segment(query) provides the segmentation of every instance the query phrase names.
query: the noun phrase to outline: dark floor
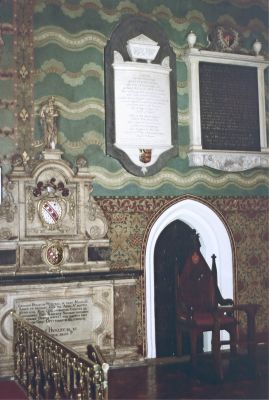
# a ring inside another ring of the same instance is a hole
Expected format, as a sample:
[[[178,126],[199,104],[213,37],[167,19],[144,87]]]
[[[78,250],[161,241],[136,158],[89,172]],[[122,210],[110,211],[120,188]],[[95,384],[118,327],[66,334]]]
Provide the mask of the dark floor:
[[[175,358],[169,359],[158,359],[146,365],[133,367],[111,369],[109,372],[109,400],[126,399],[171,399],[169,400],[181,399],[269,399],[268,380],[268,351],[264,349],[259,351],[256,373],[256,378],[253,372],[253,365],[249,363],[245,355],[238,356],[233,362],[228,362],[224,355],[223,365],[224,367],[224,380],[219,382],[216,375],[215,376],[211,358],[207,357],[200,359],[196,373],[194,374],[190,367],[188,360],[183,361]]]
[[[199,361],[197,370],[195,375],[190,367],[189,359],[169,358],[168,359],[162,358],[150,361],[139,366],[132,366],[117,368],[110,367],[108,383],[109,391],[109,400],[113,400],[150,399],[154,400],[161,399],[168,399],[172,400],[181,399],[250,399],[255,400],[260,399],[269,400],[268,379],[268,349],[259,349],[257,361],[256,375],[253,375],[253,366],[244,354],[238,357],[232,362],[229,362],[226,354],[223,355],[224,377],[223,381],[219,382],[213,368],[211,357],[203,356]],[[26,394],[15,381],[0,380],[0,400],[22,400],[27,399]]]

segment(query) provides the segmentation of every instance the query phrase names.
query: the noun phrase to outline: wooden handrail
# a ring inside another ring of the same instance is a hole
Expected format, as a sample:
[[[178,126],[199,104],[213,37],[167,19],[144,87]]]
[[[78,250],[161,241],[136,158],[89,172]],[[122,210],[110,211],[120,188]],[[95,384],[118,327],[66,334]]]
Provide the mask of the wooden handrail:
[[[53,399],[57,400],[64,399],[99,400],[108,400],[108,386],[107,377],[109,366],[102,357],[100,350],[92,346],[92,350],[97,355],[94,360],[86,358],[37,327],[20,317],[13,311],[11,311],[14,327],[14,338],[13,342],[14,358],[14,374],[18,381],[26,390],[29,398],[38,399]]]

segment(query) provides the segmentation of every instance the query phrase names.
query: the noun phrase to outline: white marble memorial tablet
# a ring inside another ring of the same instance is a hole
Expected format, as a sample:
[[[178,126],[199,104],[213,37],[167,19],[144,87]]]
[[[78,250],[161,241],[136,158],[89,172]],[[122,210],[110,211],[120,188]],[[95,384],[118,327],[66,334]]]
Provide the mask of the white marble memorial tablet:
[[[49,300],[19,300],[16,305],[17,311],[20,316],[29,322],[40,328],[52,336],[64,342],[72,342],[78,338],[82,341],[85,340],[89,340],[90,332],[92,332],[102,323],[102,312],[93,303],[91,299],[92,298],[79,297],[70,299],[66,298]]]
[[[105,62],[105,101],[106,123],[106,153],[119,161],[127,171],[137,176],[150,176],[155,174],[165,167],[170,159],[178,155],[177,90],[176,65],[176,56],[163,29],[155,22],[150,19],[138,16],[126,16],[114,30],[105,48],[104,58]]]
[[[113,64],[114,72],[115,118],[115,146],[124,151],[135,164],[142,167],[147,167],[155,163],[160,155],[172,147],[171,138],[171,116],[170,93],[170,79],[169,74],[171,70],[169,66],[169,57],[164,58],[161,64],[153,64],[149,62],[146,47],[140,53],[145,55],[139,58],[145,58],[146,62],[129,61],[125,62],[119,52],[115,51]],[[145,158],[145,150],[147,155]]]

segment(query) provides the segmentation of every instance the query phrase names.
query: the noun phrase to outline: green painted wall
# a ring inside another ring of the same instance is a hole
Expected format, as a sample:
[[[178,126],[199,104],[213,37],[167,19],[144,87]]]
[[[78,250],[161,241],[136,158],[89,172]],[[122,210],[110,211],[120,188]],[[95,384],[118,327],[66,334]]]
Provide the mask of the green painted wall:
[[[0,68],[7,71],[18,67],[18,57],[26,66],[27,78],[22,78],[21,63],[19,76],[21,92],[11,87],[12,79],[0,79],[1,97],[4,105],[10,98],[18,102],[14,105],[0,108],[0,128],[10,129],[11,134],[0,133],[0,156],[8,165],[11,154],[26,150],[30,157],[35,157],[43,148],[43,136],[38,114],[41,105],[49,96],[54,95],[60,112],[59,125],[59,146],[64,152],[64,158],[74,166],[78,156],[82,155],[87,158],[90,173],[95,175],[94,194],[98,196],[150,196],[177,195],[188,193],[199,195],[242,196],[267,195],[269,178],[267,170],[257,169],[239,173],[227,173],[207,168],[193,168],[188,167],[189,125],[188,90],[186,65],[181,59],[181,54],[187,46],[186,37],[190,30],[197,32],[197,47],[204,48],[208,45],[207,36],[216,24],[229,24],[240,32],[242,52],[250,53],[252,44],[257,37],[263,44],[263,55],[268,48],[268,10],[266,1],[238,0],[225,1],[221,0],[164,0],[143,0],[127,1],[105,0],[70,0],[32,1],[19,0],[14,11],[12,7],[13,1],[5,1],[1,3],[0,23],[6,23],[4,38],[5,46],[0,63]],[[154,20],[164,29],[176,54],[177,60],[178,139],[179,147],[179,156],[170,160],[160,172],[151,177],[136,177],[126,172],[119,162],[106,154],[105,147],[104,72],[104,47],[121,17],[128,14],[145,16]],[[12,14],[24,11],[25,17],[17,27]],[[30,45],[25,42],[22,50],[17,50],[20,34],[24,35]],[[18,40],[14,42],[12,27],[21,28],[17,31]],[[22,112],[24,107],[29,113],[29,119]],[[20,117],[16,123],[16,111]],[[21,31],[22,25],[27,32]],[[20,102],[25,106],[17,107]]]
[[[206,168],[189,168],[187,158],[189,139],[187,70],[180,57],[186,46],[186,36],[191,29],[198,35],[198,45],[201,49],[207,46],[207,35],[215,25],[228,23],[240,32],[242,50],[248,53],[255,38],[263,42],[263,53],[268,59],[268,0],[138,0],[134,1],[104,0],[15,0],[1,0],[0,5],[0,31],[5,44],[0,49],[0,158],[3,178],[11,170],[12,157],[15,153],[24,154],[24,160],[27,168],[35,164],[44,146],[39,117],[40,106],[49,96],[54,95],[60,112],[59,125],[59,145],[64,152],[63,156],[74,168],[77,156],[83,155],[87,158],[90,174],[95,175],[93,193],[104,211],[109,223],[108,236],[111,242],[112,256],[112,268],[123,269],[139,265],[144,235],[150,219],[170,196],[176,197],[188,193],[204,197],[224,215],[230,226],[235,240],[237,255],[237,285],[238,299],[243,302],[249,301],[258,302],[263,305],[258,317],[258,331],[268,337],[267,320],[264,316],[268,309],[268,193],[269,178],[268,170],[258,168],[240,173],[227,173]],[[116,160],[105,154],[104,67],[104,48],[112,32],[122,16],[127,14],[141,15],[156,20],[165,31],[176,54],[177,59],[178,129],[179,157],[170,160],[162,170],[154,176],[141,178],[127,173]],[[138,331],[143,332],[141,309],[138,313]],[[137,294],[137,305],[142,304],[142,295]]]

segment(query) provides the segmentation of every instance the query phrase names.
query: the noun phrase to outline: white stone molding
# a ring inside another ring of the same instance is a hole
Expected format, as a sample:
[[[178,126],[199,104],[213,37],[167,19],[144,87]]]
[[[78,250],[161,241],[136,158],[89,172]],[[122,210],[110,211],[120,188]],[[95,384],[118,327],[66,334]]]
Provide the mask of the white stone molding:
[[[132,61],[125,61],[119,52],[114,51],[114,60],[113,67],[114,71],[115,115],[116,137],[114,145],[119,149],[125,152],[133,163],[139,167],[143,173],[147,173],[147,168],[155,164],[161,154],[172,148],[171,129],[170,81],[169,75],[171,71],[169,64],[169,57],[165,57],[160,64],[151,64],[151,58],[152,52],[157,54],[159,47],[151,40],[143,35],[144,41],[150,43],[142,44],[129,42],[129,51],[132,52],[132,59],[147,59],[147,63]],[[140,153],[146,149],[148,153],[148,159],[144,160]],[[133,48],[134,45],[139,47]]]
[[[137,61],[138,59],[142,60],[146,60],[149,63],[154,60],[160,48],[160,46],[158,46],[158,43],[154,41],[145,35],[141,34],[127,41],[127,51],[132,61]]]
[[[268,168],[269,162],[269,151],[266,133],[266,116],[265,97],[264,70],[268,67],[269,62],[265,60],[263,56],[257,55],[256,56],[228,53],[200,50],[193,48],[186,50],[182,58],[186,62],[188,70],[189,96],[190,122],[190,147],[188,156],[190,166],[208,166],[215,169],[227,171],[241,171],[257,167],[264,168]],[[201,125],[200,100],[199,63],[201,62],[252,67],[257,69],[259,113],[260,141],[261,151],[238,151],[206,150],[202,148]]]
[[[201,251],[207,263],[211,266],[212,262],[211,257],[213,253],[217,256],[216,262],[218,274],[218,284],[221,292],[224,298],[233,298],[233,258],[231,241],[226,227],[218,215],[210,208],[206,205],[198,201],[191,199],[184,199],[173,205],[162,213],[151,229],[148,239],[145,258],[145,282],[146,312],[146,332],[147,354],[147,358],[156,358],[155,315],[155,297],[154,274],[154,253],[156,243],[160,234],[167,225],[176,220],[181,220],[197,231],[201,244]],[[210,350],[210,336],[206,335],[204,339],[204,351]],[[221,338],[227,338],[224,331]]]
[[[200,151],[193,151],[188,154],[189,162],[189,166],[207,166],[214,169],[221,170],[229,172],[234,172],[248,170],[256,167],[265,168],[269,168],[269,159],[268,154],[263,153],[251,152],[231,152],[212,150],[204,150]]]

